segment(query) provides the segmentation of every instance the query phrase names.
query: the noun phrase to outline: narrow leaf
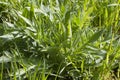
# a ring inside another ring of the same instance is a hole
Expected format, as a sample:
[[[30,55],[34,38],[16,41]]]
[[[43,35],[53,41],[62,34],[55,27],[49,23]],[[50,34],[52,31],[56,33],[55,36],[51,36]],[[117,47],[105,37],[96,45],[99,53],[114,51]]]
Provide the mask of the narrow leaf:
[[[19,17],[25,21],[28,25],[32,26],[31,21],[23,16],[21,14],[17,13]]]

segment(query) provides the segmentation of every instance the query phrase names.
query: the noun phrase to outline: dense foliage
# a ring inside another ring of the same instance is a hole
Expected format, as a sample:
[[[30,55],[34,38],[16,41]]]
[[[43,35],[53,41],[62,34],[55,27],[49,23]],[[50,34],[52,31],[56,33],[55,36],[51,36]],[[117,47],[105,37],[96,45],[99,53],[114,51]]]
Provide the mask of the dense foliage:
[[[120,24],[119,19],[120,13],[120,0],[0,0],[0,80],[119,80],[120,76],[119,66],[120,58]]]

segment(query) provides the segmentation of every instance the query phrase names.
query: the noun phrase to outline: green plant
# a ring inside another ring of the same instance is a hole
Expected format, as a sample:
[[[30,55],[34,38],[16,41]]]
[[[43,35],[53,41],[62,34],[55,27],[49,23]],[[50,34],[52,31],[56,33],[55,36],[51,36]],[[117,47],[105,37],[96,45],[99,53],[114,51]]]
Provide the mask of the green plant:
[[[119,71],[119,56],[120,48],[119,41],[120,43],[119,36],[119,10],[120,12],[119,6],[120,0],[62,0],[15,0],[17,1],[9,0],[1,0],[0,3],[0,68],[0,79],[2,80],[6,79],[11,80],[110,80],[114,79],[117,80],[120,78]]]

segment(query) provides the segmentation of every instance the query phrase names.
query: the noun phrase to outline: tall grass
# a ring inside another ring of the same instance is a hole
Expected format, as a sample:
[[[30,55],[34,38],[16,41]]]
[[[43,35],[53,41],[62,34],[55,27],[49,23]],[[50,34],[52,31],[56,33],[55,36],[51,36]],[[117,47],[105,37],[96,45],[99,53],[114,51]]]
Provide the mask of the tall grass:
[[[15,0],[17,1],[11,0],[1,0],[0,3],[0,61],[0,80],[120,80],[119,65],[120,58],[119,60],[120,47],[119,32],[120,31],[119,24],[119,13],[120,9],[119,6],[120,0]]]

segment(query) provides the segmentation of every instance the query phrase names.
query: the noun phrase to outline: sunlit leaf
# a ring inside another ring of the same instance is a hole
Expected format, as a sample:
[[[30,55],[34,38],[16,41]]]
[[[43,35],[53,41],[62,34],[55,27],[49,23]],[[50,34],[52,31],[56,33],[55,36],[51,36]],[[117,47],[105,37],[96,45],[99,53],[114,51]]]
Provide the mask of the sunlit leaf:
[[[5,56],[1,56],[0,59],[0,63],[6,63],[11,61],[11,58]]]
[[[29,26],[32,26],[31,21],[23,16],[21,14],[17,13],[19,17],[25,21]]]
[[[1,39],[10,40],[14,39],[14,36],[10,34],[8,34],[0,36]]]
[[[5,22],[9,27],[14,28],[15,26],[15,25],[9,22]]]

